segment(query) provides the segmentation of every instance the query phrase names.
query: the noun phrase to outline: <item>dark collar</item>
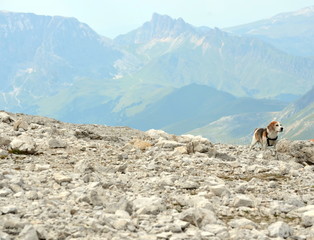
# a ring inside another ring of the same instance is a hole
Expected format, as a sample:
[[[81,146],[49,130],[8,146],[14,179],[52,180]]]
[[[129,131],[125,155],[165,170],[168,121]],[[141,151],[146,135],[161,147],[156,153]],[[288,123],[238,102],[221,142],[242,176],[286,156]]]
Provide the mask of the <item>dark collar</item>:
[[[269,138],[267,134],[266,133],[267,143],[268,146],[272,146],[274,145],[270,144],[270,139],[272,141],[276,141],[278,139],[278,135],[276,138]]]

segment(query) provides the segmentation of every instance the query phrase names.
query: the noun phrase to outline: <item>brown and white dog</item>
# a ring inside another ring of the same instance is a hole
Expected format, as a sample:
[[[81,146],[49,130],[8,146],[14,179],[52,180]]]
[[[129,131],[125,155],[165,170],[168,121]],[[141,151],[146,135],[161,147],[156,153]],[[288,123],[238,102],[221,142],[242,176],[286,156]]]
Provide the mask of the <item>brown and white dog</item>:
[[[276,146],[278,137],[278,133],[283,131],[283,128],[280,122],[276,121],[272,121],[266,128],[256,128],[254,132],[254,133],[250,147],[251,150],[256,143],[260,143],[262,145],[262,149],[265,150],[266,150],[267,146]]]

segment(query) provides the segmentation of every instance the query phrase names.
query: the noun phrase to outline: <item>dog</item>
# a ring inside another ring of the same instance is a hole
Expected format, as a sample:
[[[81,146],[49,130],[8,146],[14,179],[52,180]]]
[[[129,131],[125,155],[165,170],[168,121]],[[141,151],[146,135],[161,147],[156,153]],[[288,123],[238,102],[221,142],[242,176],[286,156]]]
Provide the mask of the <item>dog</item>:
[[[275,150],[275,148],[277,143],[278,135],[279,132],[283,132],[283,128],[280,122],[276,121],[272,121],[266,128],[256,128],[253,135],[252,141],[250,146],[250,150],[258,143],[260,143],[262,146],[262,150],[264,150],[265,151],[268,146],[273,146]]]

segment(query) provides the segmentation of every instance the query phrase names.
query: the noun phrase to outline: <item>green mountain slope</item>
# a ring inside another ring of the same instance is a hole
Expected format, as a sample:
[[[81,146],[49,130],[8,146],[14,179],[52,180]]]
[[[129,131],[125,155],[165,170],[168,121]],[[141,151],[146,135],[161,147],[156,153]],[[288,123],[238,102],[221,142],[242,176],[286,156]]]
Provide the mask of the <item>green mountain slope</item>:
[[[282,109],[286,105],[280,102],[271,100],[260,100],[249,98],[241,98],[235,97],[227,93],[203,85],[191,84],[174,91],[160,100],[150,105],[143,111],[124,122],[125,124],[138,129],[146,130],[152,128],[160,128],[172,133],[181,134],[196,128],[203,126],[209,122],[214,121],[224,116],[233,114],[244,113],[253,113],[269,111],[277,111]]]
[[[284,137],[295,140],[300,140],[314,139],[314,103],[312,103],[312,104],[295,114],[287,119],[283,120],[283,122],[287,127],[285,128]]]
[[[281,121],[284,127],[284,132],[280,134],[280,137],[295,140],[301,140],[314,139],[314,87],[299,99],[285,107],[282,111],[276,112],[272,112],[244,113],[226,116],[205,125],[201,127],[188,132],[188,133],[196,135],[201,135],[215,142],[221,142],[237,144],[250,144],[252,133],[256,127],[266,127],[269,122],[273,120],[277,120]]]
[[[296,101],[285,108],[277,117],[287,126],[284,135],[286,138],[293,139],[314,139],[314,85],[313,88],[306,93],[306,94]]]

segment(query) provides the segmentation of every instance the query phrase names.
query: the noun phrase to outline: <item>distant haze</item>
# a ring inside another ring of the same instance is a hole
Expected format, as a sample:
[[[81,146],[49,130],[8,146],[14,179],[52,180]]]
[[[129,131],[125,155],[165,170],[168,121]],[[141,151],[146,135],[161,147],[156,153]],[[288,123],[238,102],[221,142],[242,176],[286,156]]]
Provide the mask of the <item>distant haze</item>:
[[[68,17],[75,17],[80,21],[86,23],[100,34],[107,37],[113,38],[120,34],[126,33],[140,26],[151,17],[154,12],[162,14],[166,14],[174,18],[182,17],[187,22],[196,26],[203,26],[223,28],[247,23],[263,19],[268,18],[281,12],[287,12],[314,5],[314,0],[249,0],[224,0],[220,1],[216,0],[154,0],[113,0],[94,0],[90,1],[82,0],[47,0],[43,1],[33,0],[0,0],[0,6],[2,10],[17,12],[31,12],[36,14],[51,15],[58,15]]]

